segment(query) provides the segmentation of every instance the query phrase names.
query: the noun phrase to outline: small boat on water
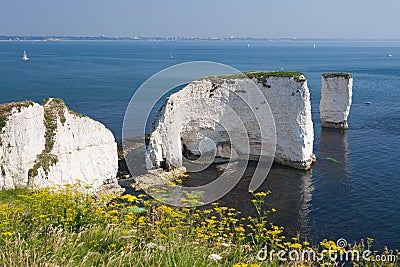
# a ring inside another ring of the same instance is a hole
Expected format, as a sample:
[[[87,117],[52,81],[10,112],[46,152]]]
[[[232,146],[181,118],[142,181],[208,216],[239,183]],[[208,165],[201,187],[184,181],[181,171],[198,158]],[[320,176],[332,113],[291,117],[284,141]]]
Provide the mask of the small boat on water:
[[[369,101],[364,103],[367,105],[371,105],[371,102]]]
[[[170,59],[174,59],[174,57],[171,51],[170,53],[169,59],[170,57]]]
[[[22,59],[25,61],[28,61],[29,59],[25,50],[24,50]]]
[[[314,48],[316,48],[316,44],[314,42],[313,47]]]
[[[388,54],[388,57],[392,57],[392,54]]]

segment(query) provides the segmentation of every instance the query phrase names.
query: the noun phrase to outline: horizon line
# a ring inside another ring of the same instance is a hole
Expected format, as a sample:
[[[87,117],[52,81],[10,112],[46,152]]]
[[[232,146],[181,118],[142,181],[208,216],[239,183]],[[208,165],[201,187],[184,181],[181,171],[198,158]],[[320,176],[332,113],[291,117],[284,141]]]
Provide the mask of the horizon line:
[[[279,40],[300,41],[400,41],[400,38],[356,38],[334,37],[253,37],[249,36],[245,37],[227,36],[209,36],[205,37],[187,36],[147,36],[141,35],[121,36],[117,35],[113,36],[105,35],[0,35],[0,40],[7,41],[5,38],[12,39],[11,41],[30,41],[28,40],[58,41],[56,39],[68,38],[75,39],[83,38],[81,39],[104,40],[130,40],[134,41],[147,40],[186,41],[195,40],[222,41],[275,41]],[[67,41],[69,39],[63,39]]]

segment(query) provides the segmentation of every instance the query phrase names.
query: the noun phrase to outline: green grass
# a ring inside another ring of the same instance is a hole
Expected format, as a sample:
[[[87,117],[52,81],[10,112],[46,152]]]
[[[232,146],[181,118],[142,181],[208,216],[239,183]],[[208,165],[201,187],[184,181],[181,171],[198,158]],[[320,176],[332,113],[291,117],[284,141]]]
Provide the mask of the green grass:
[[[244,73],[250,78],[264,79],[270,77],[287,77],[291,78],[293,77],[297,82],[306,81],[306,79],[303,73],[299,72],[289,71],[281,71],[269,72],[255,71],[252,71]]]
[[[27,188],[4,191],[0,191],[0,266],[167,266],[219,266],[267,266],[266,262],[257,260],[257,252],[266,245],[273,249],[297,250],[312,249],[316,250],[337,248],[333,241],[324,240],[314,246],[295,237],[284,237],[282,228],[268,223],[268,214],[275,210],[264,210],[267,194],[263,192],[254,193],[253,203],[259,215],[249,218],[242,218],[239,212],[234,209],[213,204],[210,208],[171,208],[144,195],[135,196],[127,195],[114,199],[109,196],[100,196],[95,200],[92,196],[76,191],[75,187],[67,186],[54,192],[48,189],[32,190]],[[268,266],[316,266],[316,262],[297,261],[293,262],[283,262],[276,260],[268,262]],[[367,243],[352,245],[352,249],[362,250],[371,243],[373,239],[368,239]],[[384,266],[378,263],[353,262],[353,266]],[[338,263],[325,257],[320,264],[327,266]],[[218,254],[222,259],[214,260],[209,258],[211,254]],[[384,265],[389,267],[397,266],[397,262]],[[388,255],[389,251],[385,250],[383,254]]]
[[[257,71],[251,71],[242,73],[213,76],[201,78],[204,79],[218,80],[222,79],[225,80],[243,78],[248,78],[252,79],[255,78],[259,80],[260,81],[264,81],[264,80],[269,78],[270,77],[284,77],[293,78],[298,82],[306,81],[306,79],[303,73],[299,72],[289,71],[277,71],[273,72]]]
[[[330,78],[334,78],[341,77],[349,79],[352,78],[352,74],[343,72],[329,72],[327,73],[323,73],[322,76],[324,79]]]

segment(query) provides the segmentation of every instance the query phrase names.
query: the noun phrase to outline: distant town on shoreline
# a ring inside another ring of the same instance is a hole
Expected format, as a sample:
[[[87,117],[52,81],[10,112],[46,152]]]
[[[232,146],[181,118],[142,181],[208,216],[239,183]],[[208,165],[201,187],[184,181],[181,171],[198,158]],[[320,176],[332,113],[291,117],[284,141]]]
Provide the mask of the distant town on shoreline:
[[[6,35],[0,35],[0,41],[21,41],[44,42],[71,41],[211,41],[256,42],[297,42],[317,41],[324,42],[349,42],[372,41],[380,42],[381,41],[389,41],[400,42],[400,39],[362,39],[340,38],[279,38],[245,37],[237,37],[233,36],[225,37],[185,37],[179,36],[161,37],[139,36],[104,36],[106,35],[98,36],[28,36]]]

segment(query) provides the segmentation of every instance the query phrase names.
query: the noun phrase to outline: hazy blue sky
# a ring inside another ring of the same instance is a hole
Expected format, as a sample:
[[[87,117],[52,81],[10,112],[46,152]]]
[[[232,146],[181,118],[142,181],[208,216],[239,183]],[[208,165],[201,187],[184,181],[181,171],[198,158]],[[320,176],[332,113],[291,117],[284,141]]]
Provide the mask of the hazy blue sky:
[[[134,35],[155,36],[215,36],[292,37],[333,37],[356,38],[400,38],[400,0],[383,0],[379,1],[363,0],[244,0],[148,0],[141,1],[133,0],[0,0],[0,35],[85,35],[130,36]]]

